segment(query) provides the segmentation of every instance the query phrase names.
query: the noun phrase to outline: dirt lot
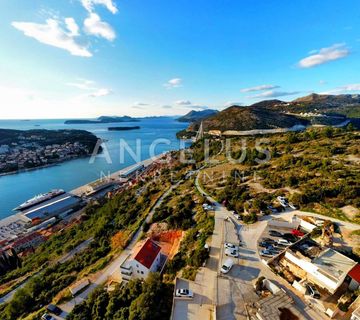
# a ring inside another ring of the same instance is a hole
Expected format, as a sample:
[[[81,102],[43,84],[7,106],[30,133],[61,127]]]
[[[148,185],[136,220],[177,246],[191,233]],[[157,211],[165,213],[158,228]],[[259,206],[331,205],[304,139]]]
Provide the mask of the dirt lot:
[[[168,256],[169,259],[172,259],[179,250],[180,243],[185,233],[181,230],[167,230],[167,223],[160,223],[158,224],[153,224],[148,232],[148,236],[154,240],[154,241],[158,242],[161,247],[163,253]]]

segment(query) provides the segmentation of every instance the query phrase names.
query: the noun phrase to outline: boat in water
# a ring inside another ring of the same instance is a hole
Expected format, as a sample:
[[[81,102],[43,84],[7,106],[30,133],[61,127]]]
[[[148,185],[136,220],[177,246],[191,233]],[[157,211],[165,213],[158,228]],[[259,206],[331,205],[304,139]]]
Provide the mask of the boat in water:
[[[26,201],[14,209],[12,210],[17,211],[21,211],[41,203],[46,201],[63,194],[65,193],[65,191],[61,189],[55,189],[43,194],[37,195],[34,197]]]

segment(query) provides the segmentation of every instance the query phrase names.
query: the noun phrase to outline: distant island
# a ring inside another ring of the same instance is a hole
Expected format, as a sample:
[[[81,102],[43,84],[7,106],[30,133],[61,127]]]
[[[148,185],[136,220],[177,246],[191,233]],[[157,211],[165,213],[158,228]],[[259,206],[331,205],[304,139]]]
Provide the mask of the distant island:
[[[48,166],[72,159],[89,156],[93,151],[98,139],[94,134],[84,130],[47,130],[43,129],[23,130],[0,129],[0,175],[3,174],[15,173],[19,171]]]
[[[111,131],[122,131],[133,130],[140,129],[140,126],[129,126],[125,127],[108,127],[108,130]]]
[[[91,120],[93,119],[79,119],[67,120],[63,123],[66,124],[93,124],[110,123],[129,122],[139,122],[140,120],[136,118],[133,118],[129,116],[124,116],[120,117],[114,116],[101,116],[101,117]]]

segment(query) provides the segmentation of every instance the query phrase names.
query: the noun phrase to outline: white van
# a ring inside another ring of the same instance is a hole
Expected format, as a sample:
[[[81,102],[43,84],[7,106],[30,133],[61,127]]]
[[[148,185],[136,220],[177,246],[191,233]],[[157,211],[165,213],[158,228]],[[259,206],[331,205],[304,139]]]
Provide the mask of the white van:
[[[223,264],[220,270],[221,272],[221,273],[225,274],[229,272],[231,269],[234,263],[232,259],[230,258],[228,258]]]
[[[281,245],[288,246],[292,244],[291,242],[285,239],[278,239],[277,243]]]

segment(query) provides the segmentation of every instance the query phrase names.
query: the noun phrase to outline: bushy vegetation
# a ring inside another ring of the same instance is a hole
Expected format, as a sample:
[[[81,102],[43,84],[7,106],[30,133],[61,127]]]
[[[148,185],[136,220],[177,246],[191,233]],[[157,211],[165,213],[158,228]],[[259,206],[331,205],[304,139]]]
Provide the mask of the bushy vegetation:
[[[176,229],[181,229],[185,230],[191,227],[194,223],[192,218],[195,205],[194,201],[192,199],[191,195],[187,195],[179,197],[177,205],[175,207],[171,207],[165,204],[164,204],[157,208],[152,219],[152,222],[156,222],[163,221],[168,222],[169,228]]]
[[[5,307],[1,313],[1,318],[5,320],[16,319],[23,315],[39,309],[44,305],[50,303],[57,293],[75,281],[80,272],[108,255],[112,249],[117,249],[111,247],[113,237],[121,230],[126,230],[129,235],[131,230],[135,231],[151,206],[153,195],[159,192],[155,186],[149,185],[145,192],[140,196],[136,196],[135,190],[128,190],[108,201],[90,206],[86,211],[81,224],[51,238],[36,250],[35,254],[24,260],[22,267],[2,277],[2,282],[14,279],[31,271],[39,270],[39,274],[31,279],[23,288],[18,290],[13,298]],[[71,259],[61,264],[56,262],[61,255],[73,249],[77,245],[91,236],[95,238],[86,250],[77,254]]]
[[[360,172],[358,168],[358,160],[360,152],[360,133],[350,126],[343,129],[330,127],[311,129],[301,132],[293,132],[270,135],[266,136],[267,142],[262,146],[268,150],[271,159],[262,163],[258,162],[265,156],[264,152],[256,149],[257,137],[246,137],[246,152],[242,152],[243,138],[233,138],[231,144],[232,148],[231,157],[242,161],[240,164],[231,164],[224,151],[215,158],[221,162],[206,170],[209,177],[204,187],[220,201],[224,201],[228,209],[237,211],[240,215],[247,203],[251,203],[251,208],[258,212],[269,213],[266,206],[273,203],[277,195],[286,195],[292,203],[304,210],[313,211],[341,219],[359,219],[360,217],[349,218],[340,210],[345,204],[360,208]],[[254,221],[255,215],[246,215],[245,220]],[[262,197],[265,192],[270,197]],[[251,210],[246,210],[251,214]]]
[[[198,268],[202,266],[209,256],[209,250],[205,247],[206,241],[213,231],[214,227],[214,219],[212,215],[204,210],[201,206],[205,199],[202,199],[195,204],[193,197],[199,197],[199,195],[195,195],[193,188],[193,180],[189,180],[179,187],[180,190],[172,193],[156,211],[151,222],[166,222],[169,229],[180,229],[186,231],[185,236],[181,242],[179,251],[172,259],[167,262],[164,273],[167,278],[173,279],[180,270],[184,270],[182,276],[190,279],[194,279]]]
[[[345,158],[346,154],[358,154],[359,136],[355,134],[349,133],[328,127],[322,130],[309,130],[302,133],[290,133],[285,140],[272,141],[272,145],[276,145],[278,149],[284,150],[281,156],[271,162],[272,166],[259,171],[258,173],[263,179],[262,184],[266,187],[274,189],[288,187],[301,191],[294,195],[293,201],[304,206],[315,203],[326,203],[336,208],[346,205],[352,205],[360,208],[360,172],[356,170],[353,164],[347,163]],[[285,152],[287,148],[291,149],[290,153]]]
[[[119,286],[110,294],[102,288],[95,290],[87,300],[79,305],[77,305],[67,319],[72,320],[82,320],[86,319],[99,320],[156,320],[169,319],[171,311],[173,290],[173,285],[162,282],[159,274],[153,273],[143,283],[139,280],[133,280],[123,287]]]
[[[0,275],[4,275],[5,274],[11,270],[21,267],[21,260],[14,249],[11,249],[7,252],[3,252],[0,256]]]

